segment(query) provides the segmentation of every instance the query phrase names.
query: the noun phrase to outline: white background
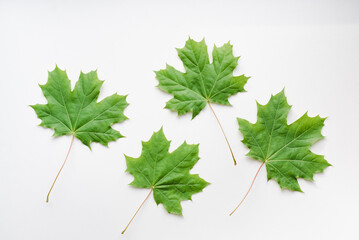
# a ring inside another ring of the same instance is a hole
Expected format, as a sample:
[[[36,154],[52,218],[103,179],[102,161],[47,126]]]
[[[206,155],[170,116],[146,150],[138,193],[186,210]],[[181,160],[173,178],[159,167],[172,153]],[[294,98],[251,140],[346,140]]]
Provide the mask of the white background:
[[[0,168],[0,240],[52,240],[179,239],[292,239],[358,239],[359,167],[358,151],[359,117],[358,107],[359,77],[359,1],[353,1],[98,1],[8,1],[0,0],[0,77],[1,81]],[[256,121],[256,99],[264,105],[272,94],[279,92],[284,86],[291,108],[289,122],[294,121],[309,109],[309,116],[328,116],[323,132],[326,138],[313,146],[312,151],[323,155],[334,166],[315,176],[315,183],[299,180],[304,193],[282,191],[275,181],[266,182],[266,172],[262,169],[248,198],[232,218],[227,216],[245,193],[260,163],[244,156],[248,151],[241,142],[242,137],[238,130],[236,116]],[[47,82],[47,70],[52,71],[56,64],[67,71],[73,86],[81,71],[87,72],[98,68],[99,78],[105,80],[99,99],[116,92],[128,95],[129,106],[124,113],[131,119],[115,126],[126,138],[110,143],[108,148],[93,143],[91,151],[76,139],[67,163],[54,189],[49,204],[45,203],[46,195],[68,149],[71,137],[52,138],[53,130],[37,127],[40,121],[28,104],[47,103],[38,85]],[[214,44],[221,45],[230,40],[234,47],[235,55],[242,56],[236,74],[245,74],[252,77],[246,86],[247,92],[229,98],[234,107],[214,105],[231,143],[239,164],[234,167],[222,134],[209,108],[204,109],[192,122],[190,114],[180,117],[175,113],[163,108],[170,95],[160,91],[153,71],[161,69],[168,63],[180,69],[184,69],[176,54],[175,47],[183,47],[188,35],[199,41],[204,37],[211,51]],[[146,140],[163,125],[167,138],[172,140],[171,151],[176,148],[185,140],[190,143],[200,143],[200,160],[192,171],[212,183],[203,192],[193,196],[193,201],[182,202],[184,218],[168,214],[161,205],[157,206],[151,196],[124,236],[122,230],[149,191],[130,187],[132,176],[124,172],[126,167],[123,153],[137,158],[141,151],[141,140]]]

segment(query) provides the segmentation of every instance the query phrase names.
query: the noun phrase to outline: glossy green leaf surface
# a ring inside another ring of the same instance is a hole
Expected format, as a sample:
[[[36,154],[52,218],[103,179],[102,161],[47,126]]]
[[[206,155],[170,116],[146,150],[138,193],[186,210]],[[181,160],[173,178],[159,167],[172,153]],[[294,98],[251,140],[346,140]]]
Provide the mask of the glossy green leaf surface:
[[[266,105],[257,104],[257,122],[253,124],[244,119],[238,118],[239,128],[244,137],[243,142],[250,150],[247,156],[265,163],[268,180],[273,179],[277,181],[281,188],[297,191],[302,191],[298,183],[297,179],[302,178],[306,180],[313,180],[313,175],[321,172],[330,165],[324,158],[324,156],[315,154],[310,151],[310,148],[314,143],[323,138],[321,131],[324,125],[325,118],[315,117],[309,117],[306,113],[297,120],[289,125],[287,123],[287,117],[291,108],[288,104],[283,90],[276,95],[271,97],[269,101]]]
[[[35,110],[38,118],[42,120],[40,126],[47,128],[55,129],[54,136],[73,135],[77,138],[84,144],[89,147],[92,142],[97,142],[107,146],[109,141],[114,141],[123,136],[111,127],[113,124],[121,122],[128,118],[123,114],[124,110],[128,105],[126,101],[126,96],[122,96],[114,94],[97,103],[97,101],[103,81],[99,81],[96,70],[88,73],[81,73],[79,79],[76,84],[73,91],[71,91],[71,83],[65,71],[61,71],[57,66],[53,71],[48,73],[48,82],[44,85],[40,85],[42,91],[48,102],[47,104],[38,104],[30,106]]]
[[[239,57],[234,57],[231,43],[227,43],[220,47],[214,46],[212,54],[212,64],[210,62],[206,44],[204,40],[197,42],[189,38],[183,49],[177,49],[178,55],[183,63],[185,69],[185,73],[177,70],[168,64],[165,69],[156,72],[156,77],[159,82],[158,87],[162,90],[167,92],[173,94],[173,98],[167,102],[166,107],[171,110],[177,111],[179,115],[185,114],[191,111],[193,119],[201,110],[205,108],[207,102],[211,102],[226,105],[230,105],[228,98],[236,93],[245,91],[244,86],[249,78],[243,75],[237,76],[233,76],[233,72],[237,67]]]
[[[191,200],[191,196],[196,193],[201,192],[209,183],[204,180],[197,174],[190,174],[189,172],[199,159],[198,155],[199,145],[190,145],[185,142],[171,153],[169,153],[170,141],[167,140],[162,129],[157,132],[156,131],[148,142],[142,142],[142,155],[138,158],[133,158],[126,155],[127,171],[134,176],[134,180],[129,185],[139,188],[146,188],[153,189],[153,195],[157,205],[161,203],[169,213],[173,213],[178,215],[182,215],[181,201],[187,200]]]

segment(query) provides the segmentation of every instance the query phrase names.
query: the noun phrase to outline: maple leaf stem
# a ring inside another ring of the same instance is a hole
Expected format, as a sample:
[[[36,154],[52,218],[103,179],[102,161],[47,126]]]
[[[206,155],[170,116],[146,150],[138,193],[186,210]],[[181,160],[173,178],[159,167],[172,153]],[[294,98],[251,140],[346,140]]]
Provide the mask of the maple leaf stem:
[[[55,178],[51,187],[47,195],[46,203],[47,202],[49,202],[49,197],[52,190],[57,180],[57,179],[59,176],[67,160],[73,144],[74,139],[74,135],[73,134],[71,141],[70,146],[64,161],[58,173]]]
[[[125,228],[121,233],[122,234],[124,234],[127,229],[135,217],[146,201],[151,194],[153,190],[153,189],[152,187],[150,191],[142,203],[133,216]]]
[[[208,100],[208,104],[214,115],[217,121],[224,136],[227,143],[229,149],[231,153],[234,163],[234,165],[237,165],[237,163],[235,158],[231,147],[226,135],[222,126],[216,114],[209,101]]]
[[[250,187],[247,192],[243,198],[233,211],[229,214],[231,216],[239,207],[244,201],[249,193],[258,175],[258,174],[265,162],[266,161],[263,161],[256,173],[254,178],[250,186]]]

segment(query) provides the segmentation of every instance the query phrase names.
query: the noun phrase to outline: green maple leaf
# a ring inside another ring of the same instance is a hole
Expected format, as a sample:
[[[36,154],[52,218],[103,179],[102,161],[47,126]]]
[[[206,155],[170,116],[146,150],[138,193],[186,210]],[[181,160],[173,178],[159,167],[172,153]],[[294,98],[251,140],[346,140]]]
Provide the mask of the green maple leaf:
[[[167,140],[161,127],[159,131],[154,133],[148,142],[142,142],[142,155],[138,158],[134,158],[126,156],[127,171],[134,176],[134,180],[129,185],[139,188],[147,188],[152,189],[146,198],[153,192],[153,196],[157,205],[161,203],[168,212],[173,214],[182,215],[181,201],[187,200],[191,200],[191,196],[196,193],[201,192],[209,183],[200,178],[198,174],[190,174],[189,172],[199,159],[198,154],[199,150],[198,145],[190,145],[185,142],[171,153],[169,153],[170,141]],[[124,233],[128,226],[123,232]]]
[[[230,105],[228,98],[233,95],[239,92],[244,92],[244,86],[249,78],[243,75],[237,76],[233,76],[233,72],[237,66],[239,57],[234,57],[231,43],[227,43],[220,47],[215,46],[212,53],[213,57],[212,63],[210,63],[206,44],[204,40],[197,42],[189,38],[186,43],[184,48],[178,50],[178,55],[182,61],[186,72],[182,73],[171,66],[167,64],[166,69],[155,72],[159,83],[158,87],[162,90],[172,94],[174,97],[167,103],[165,107],[171,110],[177,111],[179,115],[191,112],[193,118],[200,113],[201,110],[205,108],[206,104],[211,102],[226,105]]]
[[[49,196],[60,173],[65,164],[69,154],[75,137],[79,139],[84,144],[90,148],[91,142],[97,142],[107,146],[110,141],[114,141],[123,137],[120,133],[111,127],[113,124],[121,122],[128,118],[122,113],[128,105],[126,101],[126,96],[122,96],[115,94],[106,98],[99,102],[97,101],[103,81],[98,80],[97,71],[92,71],[86,74],[81,72],[79,79],[73,91],[71,91],[71,83],[65,71],[60,70],[57,66],[54,70],[48,74],[48,82],[44,85],[40,85],[44,95],[48,102],[47,104],[37,104],[31,106],[42,121],[40,125],[42,127],[54,129],[54,136],[72,135],[71,144],[63,164],[58,173],[53,183],[47,196],[47,203],[49,200]]]
[[[323,138],[321,132],[325,119],[318,116],[314,117],[309,117],[306,113],[297,120],[289,125],[287,123],[287,117],[291,108],[288,104],[283,90],[275,96],[272,96],[267,105],[261,105],[257,102],[257,122],[253,124],[244,119],[238,118],[239,129],[245,138],[241,141],[250,149],[247,156],[262,162],[260,167],[257,172],[256,177],[261,167],[265,164],[267,172],[267,180],[273,179],[278,182],[279,186],[283,189],[302,192],[297,180],[299,178],[312,181],[314,174],[321,172],[330,165],[324,158],[324,156],[315,154],[310,151],[310,147],[316,142]],[[255,179],[255,177],[252,183],[251,188]]]
[[[185,69],[185,73],[179,71],[167,64],[166,69],[155,72],[159,83],[158,87],[162,90],[167,92],[173,94],[173,98],[167,102],[165,108],[175,111],[182,115],[192,111],[192,119],[196,117],[205,107],[208,104],[214,115],[222,131],[232,156],[235,165],[236,161],[228,140],[222,127],[210,103],[216,103],[226,105],[231,105],[228,100],[229,97],[240,92],[244,92],[244,86],[249,78],[244,75],[237,76],[233,76],[233,72],[237,67],[239,57],[233,56],[233,48],[231,44],[227,43],[220,47],[214,46],[212,54],[212,63],[210,63],[207,46],[204,40],[197,42],[189,38],[186,43],[184,48],[177,49],[179,57],[182,61]]]
[[[310,151],[310,148],[314,143],[323,138],[321,132],[325,119],[318,116],[311,118],[306,113],[296,121],[289,125],[287,123],[287,117],[291,107],[287,102],[284,91],[282,91],[276,95],[272,96],[267,105],[263,105],[257,104],[258,110],[257,115],[258,119],[254,125],[245,120],[238,117],[239,129],[244,137],[243,142],[250,150],[247,156],[265,163],[267,171],[268,180],[273,179],[277,181],[281,188],[297,191],[301,191],[297,178],[302,178],[308,180],[313,180],[313,174],[321,172],[330,165],[324,158],[324,156],[315,154]]]
[[[30,106],[35,110],[37,115],[42,121],[40,126],[47,128],[55,129],[54,136],[72,135],[79,139],[84,144],[89,147],[92,142],[97,142],[107,146],[109,141],[113,141],[123,137],[120,133],[111,127],[113,124],[121,122],[128,118],[122,113],[128,105],[126,101],[126,96],[122,96],[115,94],[104,99],[100,102],[97,101],[103,81],[98,80],[97,71],[92,71],[86,74],[81,72],[79,79],[73,91],[71,91],[71,83],[65,71],[60,70],[57,65],[53,72],[49,72],[48,81],[45,85],[40,85],[44,95],[49,103],[45,104],[38,104]]]

